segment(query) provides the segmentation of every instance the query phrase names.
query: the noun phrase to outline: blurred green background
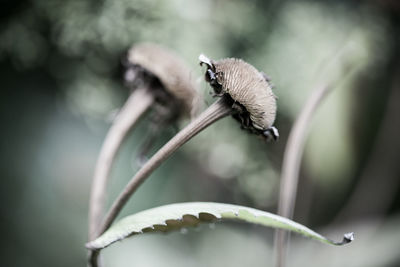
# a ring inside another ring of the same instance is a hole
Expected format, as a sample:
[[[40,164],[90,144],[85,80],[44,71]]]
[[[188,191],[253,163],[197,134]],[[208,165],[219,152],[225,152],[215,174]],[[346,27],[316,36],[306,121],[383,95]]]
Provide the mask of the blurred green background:
[[[400,3],[391,0],[359,1],[319,1],[169,0],[114,0],[90,1],[2,0],[0,23],[0,117],[2,125],[0,143],[1,201],[1,266],[82,266],[86,265],[87,216],[90,187],[95,162],[113,114],[123,103],[129,93],[122,85],[119,73],[120,59],[125,50],[134,43],[149,41],[165,45],[183,57],[189,65],[207,104],[213,102],[197,59],[201,52],[212,58],[241,57],[272,77],[279,105],[276,125],[281,135],[279,142],[265,144],[258,138],[241,131],[236,121],[228,117],[211,127],[184,146],[154,173],[132,198],[122,215],[168,203],[191,201],[210,201],[234,203],[276,212],[279,190],[280,172],[286,140],[294,121],[312,90],[322,85],[334,85],[335,89],[315,114],[302,163],[299,191],[296,203],[295,220],[333,238],[338,238],[346,231],[356,231],[356,241],[346,247],[329,247],[293,236],[288,261],[289,266],[400,266],[400,260],[400,137]],[[104,250],[104,262],[111,266],[273,266],[273,230],[236,223],[227,223],[190,229],[187,233],[155,234],[135,237]],[[109,200],[113,199],[139,167],[135,158],[149,128],[145,118],[124,145],[114,169]],[[152,152],[173,136],[175,130],[171,127],[163,130]]]

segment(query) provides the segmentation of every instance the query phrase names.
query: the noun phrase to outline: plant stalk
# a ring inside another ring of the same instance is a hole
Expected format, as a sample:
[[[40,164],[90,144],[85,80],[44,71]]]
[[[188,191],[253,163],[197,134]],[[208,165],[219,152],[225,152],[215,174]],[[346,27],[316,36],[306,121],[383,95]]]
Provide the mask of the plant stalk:
[[[106,199],[106,190],[110,175],[113,163],[116,157],[118,151],[125,138],[132,128],[136,125],[139,120],[154,102],[154,98],[149,89],[145,87],[134,90],[120,111],[107,134],[101,149],[95,168],[92,185],[89,209],[89,240],[92,240],[97,237],[98,228],[101,222],[104,210]]]
[[[289,135],[284,154],[285,155],[283,161],[280,188],[280,193],[278,207],[278,215],[291,219],[293,216],[293,212],[297,193],[298,177],[301,160],[305,145],[306,137],[312,116],[319,105],[330,90],[331,87],[326,86],[322,86],[313,91],[297,119]],[[277,259],[276,266],[281,267],[285,266],[284,260],[285,260],[286,248],[285,244],[287,243],[288,235],[284,230],[277,230],[275,238],[275,247],[277,250]]]
[[[111,207],[103,223],[99,229],[97,237],[99,236],[107,230],[120,212],[131,196],[144,181],[149,177],[151,173],[167,159],[179,148],[193,137],[210,125],[219,120],[227,116],[232,114],[233,111],[226,96],[223,96],[210,106],[193,121],[177,134],[152,156],[134,176],[129,182],[114,202]],[[93,267],[97,267],[98,265],[99,251],[91,251],[89,255],[89,264]]]
[[[289,135],[288,141],[286,145],[282,167],[280,190],[278,209],[278,215],[292,219],[293,215],[297,191],[300,166],[309,127],[312,117],[316,110],[323,101],[327,94],[337,87],[339,83],[345,80],[356,72],[360,64],[357,64],[346,60],[351,54],[353,49],[350,41],[348,41],[336,51],[332,59],[327,62],[323,62],[319,76],[324,78],[329,74],[330,77],[328,81],[318,82],[323,84],[312,91],[311,95],[302,109],[300,114],[297,118],[293,127]],[[278,229],[275,233],[276,267],[285,267],[285,257],[287,253],[290,234]],[[336,75],[332,75],[332,67],[339,63],[342,66],[341,71]]]
[[[110,226],[130,197],[148,176],[170,156],[174,152],[185,143],[204,129],[215,122],[231,114],[233,109],[227,104],[225,97],[222,97],[208,108],[197,118],[177,134],[152,156],[135,175],[126,186],[114,202],[101,227],[99,233],[102,234]]]

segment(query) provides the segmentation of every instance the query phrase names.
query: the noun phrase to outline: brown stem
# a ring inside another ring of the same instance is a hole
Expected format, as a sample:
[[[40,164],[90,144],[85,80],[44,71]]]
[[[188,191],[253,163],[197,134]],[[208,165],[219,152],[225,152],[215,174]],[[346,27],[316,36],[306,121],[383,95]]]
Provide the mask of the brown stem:
[[[137,88],[130,96],[124,105],[108,132],[100,152],[95,168],[92,185],[89,209],[89,241],[95,238],[104,212],[104,208],[106,200],[106,189],[110,175],[112,166],[118,151],[123,141],[129,132],[136,124],[142,116],[154,102],[154,97],[147,88]]]
[[[232,114],[231,106],[227,105],[225,98],[221,98],[207,109],[196,119],[182,130],[166,144],[153,156],[145,164],[130,181],[113,204],[100,230],[102,234],[111,224],[130,197],[145,179],[174,152],[181,146],[208,126],[222,118]]]
[[[282,169],[278,210],[278,214],[284,217],[291,218],[293,217],[293,213],[297,191],[299,169],[306,139],[306,136],[311,119],[316,109],[330,90],[330,87],[326,86],[322,86],[313,91],[297,119],[289,135],[284,154]],[[287,233],[282,230],[276,230],[275,245],[277,252],[277,266],[284,266],[284,258],[286,252],[284,244],[287,242]]]
[[[201,115],[188,125],[176,135],[166,144],[151,157],[135,175],[116,199],[112,206],[99,230],[99,235],[106,231],[115,219],[123,207],[127,202],[131,196],[147,177],[159,166],[174,152],[185,143],[204,129],[215,122],[231,114],[232,114],[232,108],[228,103],[228,99],[224,96],[217,101],[205,110]],[[98,253],[91,252],[90,264],[94,267],[97,263]]]
[[[101,264],[99,259],[100,251],[101,250],[95,250],[97,251],[90,250],[88,254],[88,259],[89,259],[88,263],[88,267],[99,267],[103,265],[104,264]]]
[[[298,180],[298,175],[300,167],[301,159],[304,148],[306,137],[312,116],[319,105],[330,90],[329,86],[323,86],[316,89],[312,94],[305,105],[294,125],[289,135],[284,154],[285,156],[283,160],[281,179],[280,201],[278,207],[278,214],[282,216],[290,218],[293,217],[293,212],[296,196]]]
[[[304,149],[308,128],[313,114],[327,94],[341,82],[352,75],[357,71],[360,64],[347,61],[352,52],[352,46],[350,41],[348,41],[336,51],[333,57],[326,63],[324,61],[321,67],[322,71],[319,70],[319,76],[323,77],[328,74],[332,76],[331,68],[339,63],[346,72],[340,71],[338,76],[334,75],[328,81],[323,82],[324,86],[317,87],[307,101],[296,121],[290,133],[285,149],[281,176],[280,191],[278,209],[278,215],[292,219],[297,192],[298,178],[301,160]],[[278,229],[275,233],[276,267],[281,267],[285,266],[285,258],[290,235],[286,232]]]

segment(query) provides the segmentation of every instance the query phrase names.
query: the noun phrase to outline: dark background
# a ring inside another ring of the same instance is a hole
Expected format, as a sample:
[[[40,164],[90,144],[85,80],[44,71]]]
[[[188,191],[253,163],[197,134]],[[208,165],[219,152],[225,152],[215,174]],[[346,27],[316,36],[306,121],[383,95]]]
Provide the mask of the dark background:
[[[335,239],[348,231],[356,231],[356,241],[347,247],[333,248],[294,236],[288,262],[289,266],[396,266],[400,264],[399,192],[400,170],[400,87],[400,5],[395,1],[245,1],[238,0],[168,1],[150,0],[54,1],[1,1],[0,36],[0,121],[2,125],[0,135],[1,219],[2,239],[1,250],[1,266],[85,266],[88,204],[91,179],[96,158],[110,123],[111,114],[122,105],[128,94],[120,81],[119,66],[121,55],[131,44],[148,41],[165,45],[183,57],[192,68],[201,93],[205,95],[207,104],[213,101],[208,95],[209,88],[203,80],[197,57],[202,52],[212,58],[241,57],[269,75],[275,85],[274,91],[279,98],[276,125],[281,135],[279,142],[265,144],[259,139],[242,131],[234,120],[227,118],[208,129],[183,147],[154,174],[135,195],[124,210],[124,215],[163,204],[188,201],[213,201],[239,204],[276,212],[283,152],[290,129],[310,93],[320,85],[334,85],[335,89],[315,114],[302,163],[299,189],[294,219]],[[232,223],[206,226],[181,234],[139,236],[106,249],[103,258],[109,266],[268,266],[272,263],[273,230],[253,226]],[[114,169],[109,198],[114,197],[138,168],[135,158],[141,143],[145,140],[148,124],[145,118],[124,145]],[[163,130],[155,146],[159,147],[174,134],[173,126]]]

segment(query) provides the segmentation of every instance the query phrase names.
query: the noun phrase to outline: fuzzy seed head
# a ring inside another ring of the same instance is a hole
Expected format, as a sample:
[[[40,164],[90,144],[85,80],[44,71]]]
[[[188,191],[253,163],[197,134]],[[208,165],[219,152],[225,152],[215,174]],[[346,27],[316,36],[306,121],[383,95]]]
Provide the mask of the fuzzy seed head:
[[[218,94],[227,94],[236,102],[245,108],[251,121],[251,125],[246,128],[254,128],[255,131],[264,131],[271,128],[275,120],[277,108],[276,101],[276,97],[273,93],[270,85],[263,74],[251,65],[240,59],[230,58],[224,59],[217,61],[208,60],[208,62],[205,61],[206,57],[202,55],[200,58],[201,62],[207,64],[208,68],[208,71],[211,70],[215,76],[216,82],[213,86],[216,90]],[[242,115],[239,120],[247,120]],[[210,80],[210,76],[209,78],[206,73],[206,80]]]

